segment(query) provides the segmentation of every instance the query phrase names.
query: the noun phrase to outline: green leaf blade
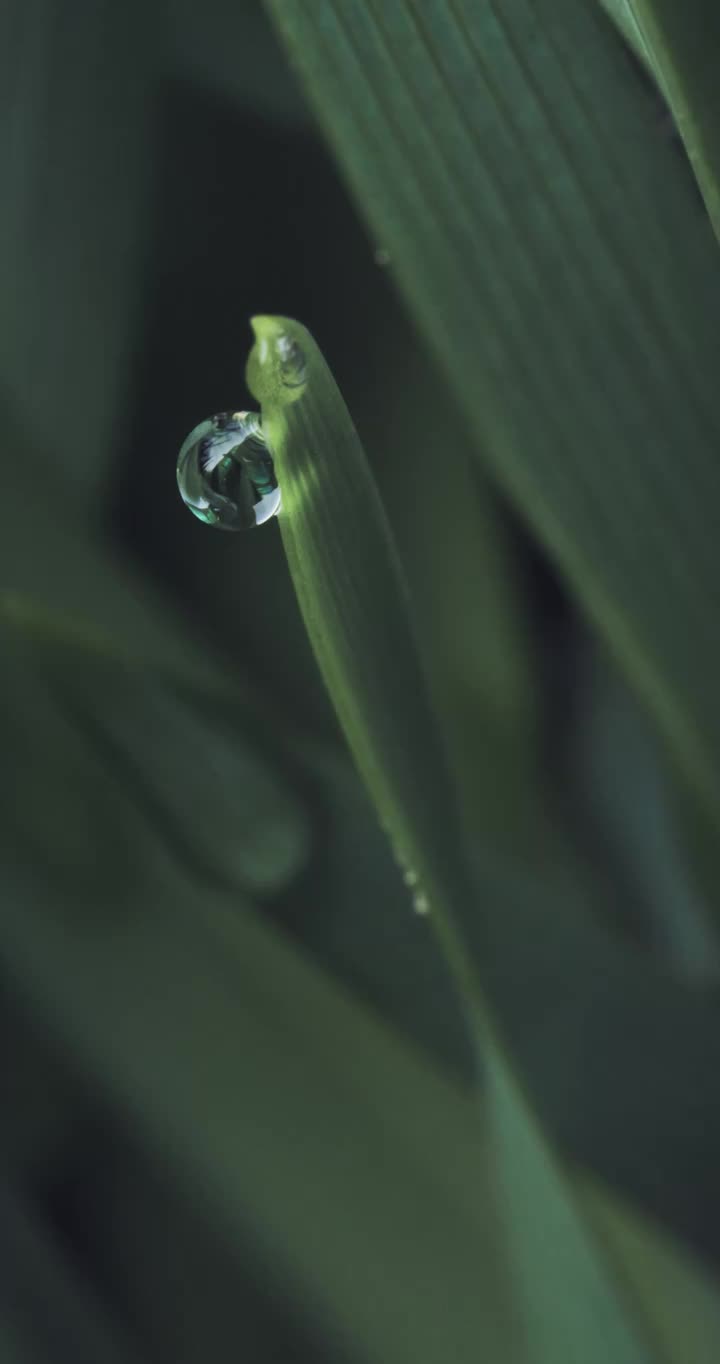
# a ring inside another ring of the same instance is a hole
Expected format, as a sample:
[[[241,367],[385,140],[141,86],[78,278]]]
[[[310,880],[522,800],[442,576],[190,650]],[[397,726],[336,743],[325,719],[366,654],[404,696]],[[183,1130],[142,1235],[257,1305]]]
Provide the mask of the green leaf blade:
[[[285,507],[279,521],[299,602],[328,689],[359,767],[405,861],[419,870],[423,889],[430,889],[431,917],[464,1004],[483,1079],[490,1157],[498,1194],[498,1254],[508,1255],[515,1292],[514,1312],[526,1331],[528,1358],[541,1364],[570,1364],[581,1354],[587,1364],[600,1364],[609,1357],[621,1364],[645,1364],[655,1357],[645,1344],[645,1321],[635,1321],[617,1299],[613,1283],[514,1076],[481,990],[483,962],[471,962],[459,925],[472,908],[474,893],[467,852],[454,812],[454,793],[444,768],[391,536],[358,438],[331,373],[307,330],[291,319],[261,317],[253,321],[256,339],[248,364],[248,385],[262,406],[263,426],[274,456]]]
[[[398,856],[426,882],[441,885],[451,904],[470,893],[455,802],[415,642],[404,581],[383,508],[354,427],[333,377],[311,336],[301,324],[287,318],[256,318],[253,324],[257,339],[248,363],[248,384],[262,406],[263,423],[274,455],[284,502],[279,524],[300,608],[326,683],[356,761],[382,817],[388,823]],[[301,357],[305,381],[292,389],[282,381],[282,348],[289,346]]]

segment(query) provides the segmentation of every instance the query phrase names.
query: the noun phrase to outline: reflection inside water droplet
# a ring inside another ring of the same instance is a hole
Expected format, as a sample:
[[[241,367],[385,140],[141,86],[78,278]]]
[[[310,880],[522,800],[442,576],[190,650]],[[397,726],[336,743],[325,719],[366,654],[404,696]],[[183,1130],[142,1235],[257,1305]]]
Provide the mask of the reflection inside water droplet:
[[[207,524],[226,530],[248,529],[265,522],[277,514],[281,506],[281,493],[276,479],[272,457],[264,439],[258,414],[246,412],[228,412],[218,414],[201,423],[192,430],[181,447],[177,463],[178,488],[185,504],[196,517]]]
[[[284,387],[294,389],[303,387],[307,379],[307,363],[305,354],[298,342],[286,333],[282,333],[277,339],[276,344],[277,353],[280,363],[280,375]]]

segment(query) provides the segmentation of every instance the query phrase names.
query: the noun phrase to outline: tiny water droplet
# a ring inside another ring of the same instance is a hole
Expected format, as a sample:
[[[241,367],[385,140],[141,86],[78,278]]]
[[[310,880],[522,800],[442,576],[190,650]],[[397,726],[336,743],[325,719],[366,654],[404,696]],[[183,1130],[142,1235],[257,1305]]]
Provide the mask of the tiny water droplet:
[[[416,886],[418,883],[418,874],[411,868],[407,866],[403,872],[403,880],[406,886],[411,888]]]
[[[373,254],[375,264],[381,268],[385,268],[391,264],[391,256],[387,248],[381,246],[376,248]]]
[[[280,364],[280,374],[282,383],[285,387],[294,389],[303,387],[307,380],[307,362],[305,354],[298,342],[286,333],[282,333],[276,340],[276,349]]]
[[[422,891],[418,890],[413,897],[413,908],[416,913],[420,915],[427,915],[430,911],[430,903],[427,897]]]
[[[217,414],[196,426],[183,443],[177,460],[177,483],[183,502],[197,518],[209,525],[226,530],[248,529],[270,520],[281,508],[281,494],[275,474],[273,460],[264,438],[258,414],[242,411]]]

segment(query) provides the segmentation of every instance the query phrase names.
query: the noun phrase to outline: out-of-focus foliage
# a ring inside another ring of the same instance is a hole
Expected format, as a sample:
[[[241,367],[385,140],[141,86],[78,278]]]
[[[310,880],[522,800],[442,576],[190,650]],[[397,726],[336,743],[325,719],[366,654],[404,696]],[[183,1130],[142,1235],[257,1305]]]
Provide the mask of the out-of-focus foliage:
[[[718,154],[715,6],[667,2],[290,0],[258,4],[12,1],[1,20],[0,412],[4,494],[0,507],[0,901],[0,1261],[0,1353],[14,1364],[198,1364],[209,1359],[537,1363],[603,1358],[708,1364],[716,1356],[720,1109],[720,1007],[717,990],[717,648],[715,643],[718,249],[713,240]],[[498,1134],[493,1055],[468,1034],[466,1006],[426,916],[419,916],[333,716],[297,608],[277,525],[244,535],[216,535],[189,518],[175,491],[174,457],[188,430],[211,412],[253,405],[243,375],[255,314],[302,318],[330,363],[370,461],[349,466],[331,414],[305,430],[305,480],[324,479],[320,524],[294,513],[289,463],[284,541],[293,541],[315,647],[354,646],[353,668],[330,669],[339,716],[376,716],[352,737],[363,774],[405,767],[390,810],[395,836],[450,898],[473,987],[479,981],[511,1079],[511,1123]],[[409,592],[394,598],[394,563]]]
[[[637,53],[647,64],[665,95],[691,162],[716,234],[720,237],[720,158],[718,152],[720,137],[720,97],[716,77],[716,62],[720,33],[720,15],[716,7],[698,0],[682,6],[673,5],[672,0],[601,0]]]

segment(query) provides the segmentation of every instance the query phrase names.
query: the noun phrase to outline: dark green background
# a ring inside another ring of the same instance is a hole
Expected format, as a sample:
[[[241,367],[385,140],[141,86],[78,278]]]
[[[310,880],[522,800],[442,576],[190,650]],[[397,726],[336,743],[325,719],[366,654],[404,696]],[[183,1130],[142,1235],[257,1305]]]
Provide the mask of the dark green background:
[[[249,404],[243,376],[253,313],[299,317],[318,339],[354,416],[384,496],[431,652],[440,609],[452,647],[459,709],[443,721],[467,746],[481,894],[465,925],[539,1111],[567,1157],[593,1169],[711,1257],[717,1258],[720,1019],[710,918],[675,824],[671,789],[645,722],[538,547],[497,490],[466,473],[464,429],[394,290],[392,262],[381,266],[305,107],[285,58],[257,4],[30,3],[10,5],[3,19],[0,388],[3,427],[2,570],[2,803],[0,1235],[8,1334],[20,1360],[160,1360],[341,1358],[340,1347],[319,1330],[252,1234],[231,1240],[169,1159],[146,1149],[136,1115],[95,1082],[15,946],[37,904],[69,920],[68,933],[122,933],[125,917],[153,917],[155,877],[177,877],[263,915],[463,1084],[470,1071],[457,1008],[425,923],[418,919],[346,754],[305,638],[275,525],[242,537],[215,535],[188,516],[175,491],[174,459],[189,428],[213,412]],[[501,617],[486,616],[488,581],[456,523],[457,488],[478,496],[477,535],[492,527],[494,609],[508,597],[514,644]],[[658,99],[657,137],[673,137]],[[479,659],[473,652],[472,630],[486,630]],[[127,1011],[140,1007],[127,980]],[[532,747],[532,781],[522,765]]]

